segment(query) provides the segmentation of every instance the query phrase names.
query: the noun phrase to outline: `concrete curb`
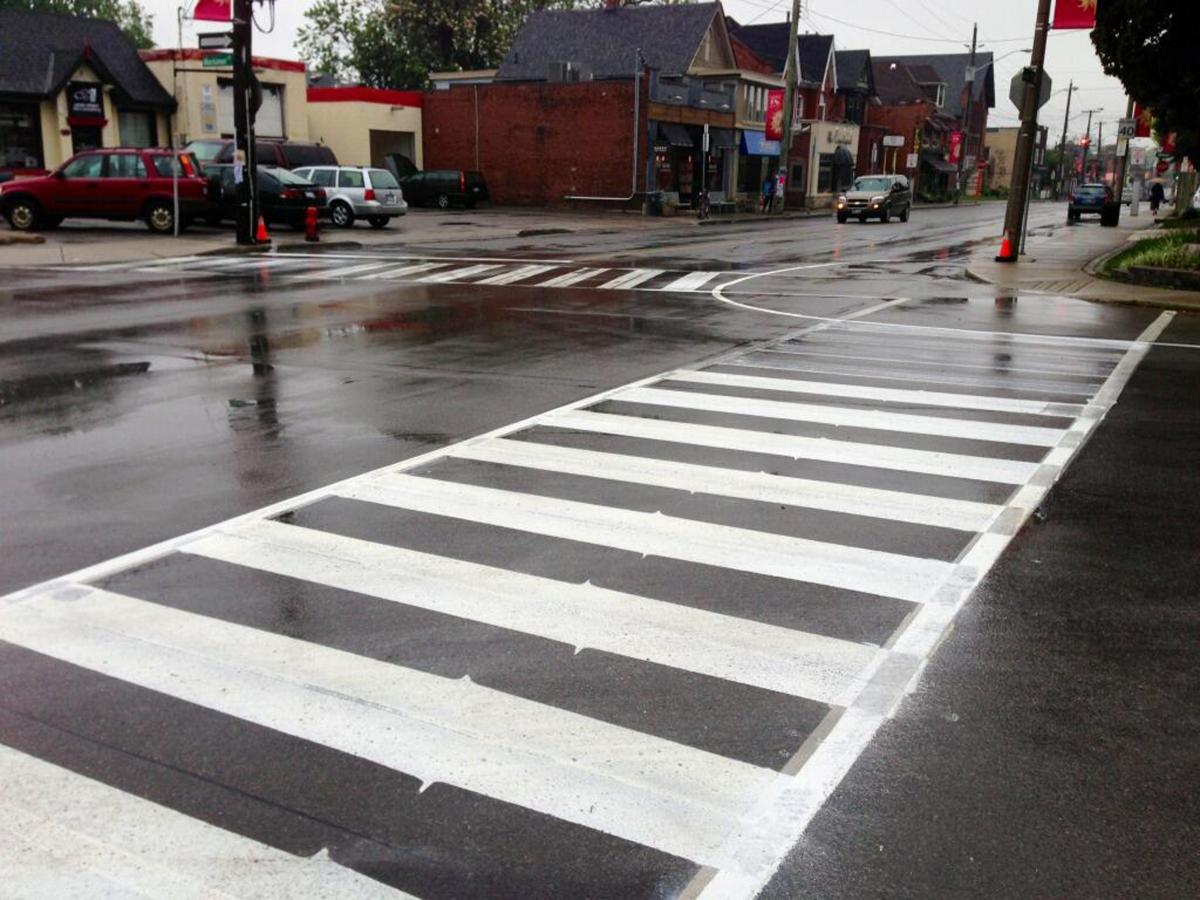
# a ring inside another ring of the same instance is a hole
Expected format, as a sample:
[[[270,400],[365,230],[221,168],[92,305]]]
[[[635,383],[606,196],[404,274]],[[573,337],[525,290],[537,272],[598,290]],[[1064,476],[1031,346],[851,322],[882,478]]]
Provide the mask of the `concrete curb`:
[[[29,234],[22,232],[15,232],[12,231],[0,233],[0,246],[15,244],[41,244],[45,243],[45,236],[38,234]]]

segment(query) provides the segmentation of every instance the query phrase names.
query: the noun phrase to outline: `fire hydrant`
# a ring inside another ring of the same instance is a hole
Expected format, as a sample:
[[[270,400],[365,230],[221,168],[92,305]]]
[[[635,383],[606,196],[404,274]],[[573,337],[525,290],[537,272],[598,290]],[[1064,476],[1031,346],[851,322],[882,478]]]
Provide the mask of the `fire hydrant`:
[[[309,242],[319,242],[318,223],[317,209],[313,206],[306,207],[305,222],[305,240]]]

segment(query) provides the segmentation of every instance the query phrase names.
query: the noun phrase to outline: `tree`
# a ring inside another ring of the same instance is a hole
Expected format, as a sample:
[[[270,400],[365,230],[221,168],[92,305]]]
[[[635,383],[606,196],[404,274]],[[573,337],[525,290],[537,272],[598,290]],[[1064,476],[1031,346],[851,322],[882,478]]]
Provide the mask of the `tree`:
[[[0,8],[8,8],[47,12],[59,12],[84,17],[104,19],[115,22],[140,50],[155,46],[152,36],[153,16],[145,10],[137,0],[0,0]]]
[[[1172,131],[1178,132],[1180,153],[1200,160],[1200,107],[1196,104],[1200,93],[1200,68],[1194,64],[1196,35],[1200,33],[1200,4],[1195,0],[1103,0],[1098,4],[1097,25],[1091,36],[1106,73],[1117,77],[1137,103],[1152,109],[1160,136]]]

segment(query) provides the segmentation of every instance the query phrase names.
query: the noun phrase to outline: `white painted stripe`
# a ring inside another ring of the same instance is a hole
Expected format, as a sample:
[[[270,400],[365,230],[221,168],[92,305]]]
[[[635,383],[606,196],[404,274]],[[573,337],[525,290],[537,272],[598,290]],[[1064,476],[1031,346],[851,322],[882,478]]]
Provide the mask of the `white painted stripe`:
[[[606,268],[584,268],[566,274],[557,276],[538,284],[539,287],[568,287],[608,271]]]
[[[1018,485],[1026,483],[1039,466],[1034,463],[892,447],[881,445],[796,436],[577,410],[569,410],[544,417],[541,425],[747,452],[886,469]]]
[[[419,264],[406,265],[395,268],[390,268],[363,276],[363,280],[390,279],[432,270],[450,265],[452,263],[423,263]]]
[[[95,272],[125,270],[139,270],[178,265],[184,263],[196,260],[210,259],[214,257],[195,255],[172,257],[150,260],[129,260],[113,263],[89,265],[72,265],[68,268],[73,272]]]
[[[500,268],[500,264],[481,264],[457,270],[453,269],[424,277],[418,280],[424,282],[445,282],[456,281],[473,277]]]
[[[387,268],[392,263],[380,262],[368,263],[342,267],[327,270],[307,272],[305,274],[310,277],[331,280],[361,275],[365,273]]]
[[[662,515],[394,473],[339,490],[337,495],[448,517],[701,564],[826,585],[922,603],[938,588],[953,568],[949,563]]]
[[[7,897],[169,897],[181,900],[226,898],[355,897],[401,900],[412,897],[331,861],[324,851],[310,858],[299,857],[217,827],[0,744],[0,859],[4,859],[3,892]]]
[[[1010,425],[872,410],[868,410],[670,390],[649,387],[628,389],[616,395],[614,399],[629,402],[744,416],[756,416],[791,421],[802,421],[839,426],[1034,446],[1051,447],[1058,443],[1065,431],[1061,429]]]
[[[971,532],[984,531],[1003,508],[990,504],[753,472],[505,439],[493,439],[486,442],[454,445],[447,454],[454,457],[662,487],[685,491],[802,507]]]
[[[994,376],[991,381],[997,387],[1018,387],[1013,381],[1024,379],[1041,382],[1064,377],[1076,379],[1065,383],[1069,388],[1090,381],[1098,383],[1103,381],[1104,376],[1100,374],[1028,367],[1023,365],[1015,366],[1009,361],[1001,361],[979,364],[957,363],[940,360],[921,360],[891,356],[869,356],[853,355],[822,345],[814,345],[813,349],[788,349],[781,347],[760,348],[752,352],[759,354],[770,354],[801,359],[830,360],[834,362],[859,363],[866,364],[856,369],[863,374],[867,374],[875,367],[893,368],[898,367],[908,372],[919,373],[949,369],[977,370],[984,375]],[[1047,376],[1047,378],[1026,378],[1029,376]]]
[[[683,370],[669,375],[666,380],[813,394],[874,400],[884,402],[1023,414],[1063,416],[1062,406],[1044,401],[982,396],[956,393],[884,388],[873,386],[734,374],[721,372]],[[1082,410],[1081,406],[1074,409],[1069,415],[1078,415]],[[1048,407],[1056,407],[1048,413]]]
[[[706,864],[719,864],[711,850],[730,833],[747,804],[773,779],[771,771],[476,685],[468,678],[450,679],[89,587],[74,585],[33,596],[0,612],[0,638],[32,650],[411,774],[426,785],[444,782]]]
[[[630,289],[663,273],[664,270],[654,269],[634,269],[599,286],[600,289]]]
[[[291,267],[300,268],[309,268],[313,266],[313,261],[306,258],[293,258],[289,256],[256,257],[229,268],[233,270],[251,269],[264,267],[269,268]]]
[[[514,270],[481,280],[476,284],[501,285],[508,284],[543,274],[558,267],[553,265],[525,265]]]
[[[236,267],[259,259],[260,255],[231,254],[227,256],[213,256],[195,257],[188,261],[180,263],[175,267],[183,270],[218,269],[228,267]]]
[[[881,651],[871,647],[584,584],[569,583],[270,521],[264,521],[202,539],[184,548],[186,552],[562,642],[579,649],[590,648],[831,704],[847,704]]]
[[[700,271],[692,272],[674,280],[665,286],[658,288],[663,291],[692,291],[698,289],[721,273],[714,271]]]

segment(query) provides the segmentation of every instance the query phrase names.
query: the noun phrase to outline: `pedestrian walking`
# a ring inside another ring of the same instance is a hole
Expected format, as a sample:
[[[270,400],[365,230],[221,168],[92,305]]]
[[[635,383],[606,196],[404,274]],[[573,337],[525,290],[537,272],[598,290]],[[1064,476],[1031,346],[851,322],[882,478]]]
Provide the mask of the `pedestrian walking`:
[[[762,185],[761,212],[766,213],[770,211],[775,193],[775,177],[773,173],[767,176]]]
[[[1162,182],[1156,181],[1152,185],[1150,191],[1150,207],[1152,212],[1156,217],[1160,206],[1166,197]]]

